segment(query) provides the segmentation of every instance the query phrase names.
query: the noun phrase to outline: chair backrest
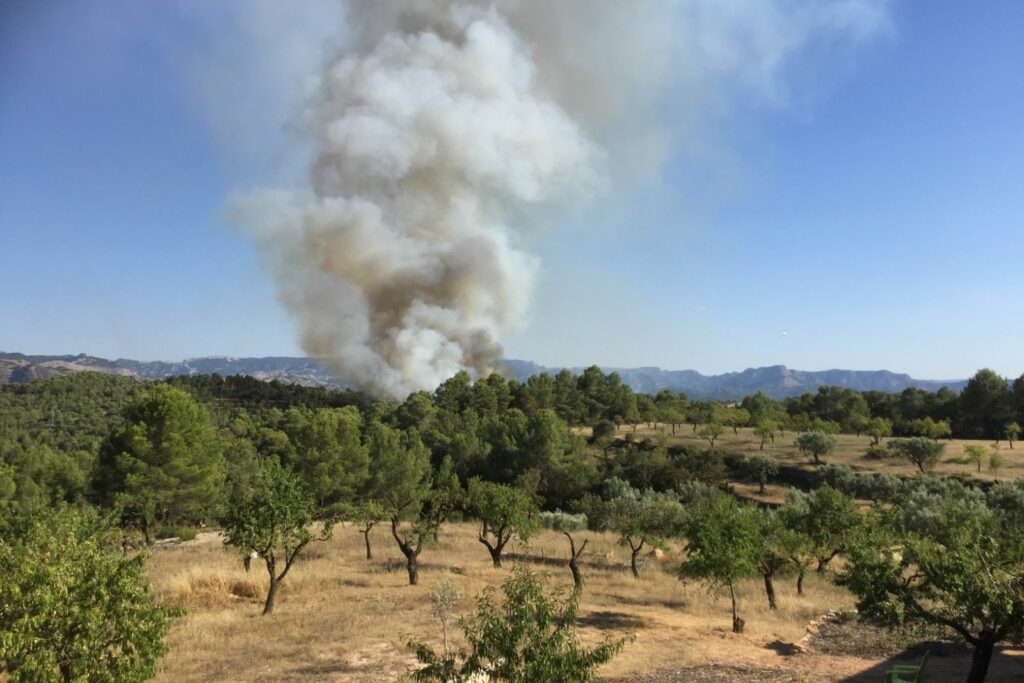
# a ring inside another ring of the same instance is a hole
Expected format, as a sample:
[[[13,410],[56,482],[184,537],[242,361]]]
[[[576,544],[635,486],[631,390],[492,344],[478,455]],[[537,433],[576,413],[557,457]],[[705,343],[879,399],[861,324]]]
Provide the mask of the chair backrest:
[[[921,683],[924,679],[924,670],[930,655],[930,650],[926,650],[926,651],[920,663],[917,675],[915,678],[915,683]]]

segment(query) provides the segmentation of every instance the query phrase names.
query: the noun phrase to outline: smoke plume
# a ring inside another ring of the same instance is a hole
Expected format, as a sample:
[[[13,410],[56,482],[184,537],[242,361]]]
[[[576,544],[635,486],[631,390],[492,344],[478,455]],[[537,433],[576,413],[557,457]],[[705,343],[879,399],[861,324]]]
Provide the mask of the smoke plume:
[[[532,218],[603,190],[622,176],[656,168],[675,139],[696,133],[702,121],[723,111],[725,94],[743,90],[768,100],[777,96],[780,64],[816,34],[837,32],[857,38],[879,21],[879,2],[852,0],[833,2],[596,2],[592,0],[462,2],[449,0],[359,0],[347,4],[346,39],[325,59],[303,119],[314,146],[307,189],[265,190],[242,199],[243,221],[274,272],[281,300],[297,323],[305,353],[328,360],[339,377],[357,387],[394,398],[434,386],[462,368],[482,377],[501,356],[500,338],[524,319],[538,262],[523,245]]]

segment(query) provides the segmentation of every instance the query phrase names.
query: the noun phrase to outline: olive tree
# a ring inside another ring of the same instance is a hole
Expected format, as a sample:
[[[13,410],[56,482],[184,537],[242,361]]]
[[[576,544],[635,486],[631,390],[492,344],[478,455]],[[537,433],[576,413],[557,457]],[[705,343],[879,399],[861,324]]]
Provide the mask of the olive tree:
[[[988,455],[988,449],[982,445],[976,444],[969,444],[964,447],[964,451],[968,459],[976,464],[977,468],[977,472],[981,472],[983,462]]]
[[[716,440],[724,431],[723,425],[717,422],[712,422],[703,426],[698,433],[700,437],[708,441],[711,447],[713,448]]]
[[[815,464],[821,464],[821,457],[830,453],[836,448],[836,441],[835,437],[823,431],[810,431],[799,435],[795,442],[796,447],[803,453],[812,456]]]
[[[517,535],[522,541],[526,541],[538,531],[538,509],[535,501],[530,495],[520,489],[511,486],[482,481],[475,478],[469,481],[467,499],[469,511],[481,521],[481,528],[478,535],[478,541],[487,548],[495,568],[500,568],[502,552],[513,535]]]
[[[272,613],[281,584],[293,566],[301,551],[312,541],[330,539],[334,523],[329,519],[322,522],[318,533],[314,533],[315,500],[298,474],[283,465],[275,458],[269,458],[261,463],[251,489],[230,506],[224,518],[225,544],[236,547],[245,557],[253,553],[264,560],[269,579],[269,586],[263,610],[264,615]]]
[[[180,612],[158,605],[151,592],[145,570],[145,554],[124,555],[120,546],[120,535],[110,521],[88,511],[63,508],[24,515],[11,522],[0,545],[0,667],[14,683],[62,681],[145,681],[153,677],[158,660],[168,651],[164,640],[171,618]]]
[[[777,460],[771,456],[760,454],[755,454],[744,457],[740,464],[740,469],[745,477],[758,483],[759,487],[759,493],[765,493],[765,487],[769,479],[777,474],[779,470],[779,465]]]
[[[781,570],[793,563],[800,565],[800,557],[804,556],[809,545],[808,540],[805,536],[787,526],[785,516],[778,511],[758,508],[760,528],[757,555],[758,572],[762,575],[770,610],[777,610],[777,598],[774,585],[774,577]],[[802,594],[802,580],[798,588],[798,594]]]
[[[855,531],[860,521],[860,517],[853,499],[832,487],[824,484],[808,494],[793,490],[787,496],[787,500],[782,512],[788,527],[810,539],[812,555],[817,562],[817,573],[824,573],[833,559],[845,550],[850,537]]]
[[[900,456],[905,458],[915,465],[922,474],[934,468],[945,448],[945,444],[928,437],[910,437],[894,439],[889,442],[889,448]]]
[[[373,559],[370,537],[370,533],[375,526],[387,519],[386,511],[379,500],[369,499],[361,502],[349,510],[348,515],[351,521],[357,525],[359,531],[364,537],[366,561]]]
[[[1010,449],[1013,449],[1014,442],[1017,441],[1021,431],[1021,426],[1016,422],[1011,422],[1004,427],[1004,435],[1009,445]]]
[[[872,446],[879,446],[881,439],[892,435],[892,430],[893,426],[891,421],[885,418],[879,417],[874,417],[869,420],[865,431],[872,439]]]
[[[755,428],[755,435],[760,438],[760,450],[764,450],[765,445],[769,442],[774,443],[775,435],[779,428],[777,423],[771,419],[766,418],[759,421]]]

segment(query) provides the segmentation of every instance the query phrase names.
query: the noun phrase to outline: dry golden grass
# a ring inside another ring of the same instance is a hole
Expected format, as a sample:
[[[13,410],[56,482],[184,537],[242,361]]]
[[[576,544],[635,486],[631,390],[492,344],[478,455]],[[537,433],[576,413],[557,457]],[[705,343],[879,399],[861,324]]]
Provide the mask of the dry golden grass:
[[[837,446],[835,452],[823,458],[825,463],[849,465],[856,470],[885,473],[901,476],[913,476],[917,474],[916,467],[904,459],[898,458],[871,460],[864,457],[871,444],[871,437],[841,434],[836,436]],[[729,428],[716,440],[716,448],[726,451],[748,453],[762,452],[777,458],[781,464],[812,468],[814,464],[794,446],[796,433],[776,434],[775,443],[766,443],[764,451],[760,451],[760,441],[751,428],[740,428],[737,435]],[[995,444],[991,441],[953,439],[944,441],[946,448],[934,472],[939,475],[956,476],[990,483],[994,478],[987,468],[987,462],[983,463],[981,473],[973,463],[961,464],[953,461],[965,457],[964,446],[977,443],[989,449]],[[639,439],[647,437],[654,438],[665,430],[670,445],[696,445],[707,448],[708,442],[693,432],[690,425],[681,425],[672,436],[670,427],[662,425],[655,429],[642,425],[636,429],[635,437]],[[1001,441],[998,446],[1004,464],[998,474],[999,480],[1010,480],[1024,476],[1024,445],[1018,444],[1012,450],[1007,441]],[[632,431],[631,427],[620,427],[617,435],[622,436]],[[883,447],[888,439],[882,439]]]
[[[466,523],[445,526],[439,544],[423,551],[420,585],[409,587],[402,558],[384,529],[374,530],[375,560],[364,560],[361,536],[351,527],[337,527],[333,541],[312,546],[285,580],[274,615],[260,615],[266,583],[264,565],[255,561],[247,576],[235,551],[223,547],[216,533],[203,534],[194,542],[154,550],[150,563],[150,578],[160,598],[188,610],[170,632],[171,651],[161,664],[160,681],[324,680],[329,681],[397,681],[413,662],[403,643],[409,637],[440,644],[440,628],[430,617],[429,590],[440,577],[448,575],[466,596],[459,606],[461,614],[474,609],[474,597],[486,587],[500,585],[514,561],[508,558],[505,569],[493,569],[487,551],[476,541],[476,528]],[[646,556],[640,581],[628,574],[628,556],[609,534],[591,534],[584,567],[587,582],[580,615],[584,642],[634,633],[637,638],[602,672],[608,677],[709,663],[727,663],[798,671],[810,680],[842,680],[878,664],[871,660],[810,654],[787,657],[785,646],[802,638],[807,622],[829,609],[851,607],[852,598],[823,578],[808,576],[803,597],[796,596],[791,578],[777,580],[780,609],[769,611],[760,579],[745,581],[739,588],[742,615],[747,620],[747,632],[739,637],[730,632],[729,600],[696,584],[682,584],[673,574],[681,555],[672,547],[662,558]],[[567,589],[571,586],[564,537],[546,532],[532,544],[533,566],[548,577],[549,586]]]
[[[397,681],[414,661],[403,643],[410,638],[440,644],[440,629],[430,616],[429,590],[441,576],[449,576],[465,596],[458,607],[463,614],[473,611],[476,596],[487,586],[498,586],[509,572],[513,559],[502,570],[493,568],[486,550],[476,541],[476,526],[453,523],[443,528],[439,544],[423,551],[419,586],[408,586],[403,558],[384,527],[373,530],[375,560],[365,561],[361,536],[352,527],[338,527],[331,541],[310,546],[284,582],[274,615],[260,616],[267,581],[262,561],[253,561],[251,574],[244,573],[240,557],[213,533],[201,534],[197,541],[155,549],[149,565],[151,581],[160,598],[188,610],[169,633],[171,651],[160,667],[160,681]],[[586,643],[633,633],[636,638],[601,673],[613,677],[715,663],[782,669],[808,681],[871,681],[884,679],[885,661],[818,654],[788,655],[788,646],[804,636],[806,623],[828,610],[853,606],[852,597],[821,576],[808,576],[803,597],[796,596],[793,578],[778,578],[779,610],[768,610],[761,579],[745,581],[738,590],[747,633],[731,634],[728,597],[709,592],[699,584],[682,584],[673,573],[680,559],[679,548],[672,548],[661,558],[646,555],[640,581],[628,572],[628,555],[609,534],[591,534],[583,566],[587,583],[580,612],[581,636]],[[550,586],[567,589],[571,586],[565,538],[548,531],[531,544],[532,567],[546,575]],[[914,468],[897,461],[871,461],[861,458],[870,441],[865,437],[839,436],[839,448],[827,461],[909,476]],[[1000,657],[993,665],[992,683],[1024,679],[1024,657]],[[929,681],[962,680],[965,660],[949,658],[934,661]],[[786,434],[765,450],[786,464],[808,464]],[[720,442],[727,450],[757,451],[759,442],[748,429],[723,435]],[[1024,475],[1024,464],[1005,445],[1003,479]],[[746,496],[779,502],[786,488],[770,484],[764,497],[756,495],[756,487],[738,485]],[[939,473],[972,475],[970,466],[942,463]],[[669,443],[698,441],[685,425]],[[945,457],[958,456],[965,442],[953,441]],[[641,427],[636,436],[653,436],[653,430]],[[522,554],[526,549],[516,546],[509,552]]]

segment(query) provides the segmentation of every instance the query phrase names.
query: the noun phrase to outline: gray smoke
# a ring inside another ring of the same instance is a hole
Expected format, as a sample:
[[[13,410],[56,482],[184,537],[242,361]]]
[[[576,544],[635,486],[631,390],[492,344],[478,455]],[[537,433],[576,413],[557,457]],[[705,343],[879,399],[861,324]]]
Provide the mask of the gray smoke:
[[[602,190],[626,175],[655,169],[674,139],[694,134],[727,105],[725,93],[745,91],[769,100],[776,96],[781,63],[818,32],[852,34],[874,31],[883,13],[879,2],[856,0],[832,2],[627,2],[590,0],[463,2],[451,0],[360,0],[347,4],[346,29],[350,38],[326,59],[303,121],[315,145],[307,189],[262,191],[241,200],[242,219],[274,272],[282,302],[296,320],[306,354],[329,360],[338,376],[355,386],[394,398],[434,386],[462,368],[482,377],[501,356],[500,337],[523,322],[538,262],[522,245],[533,219]]]

